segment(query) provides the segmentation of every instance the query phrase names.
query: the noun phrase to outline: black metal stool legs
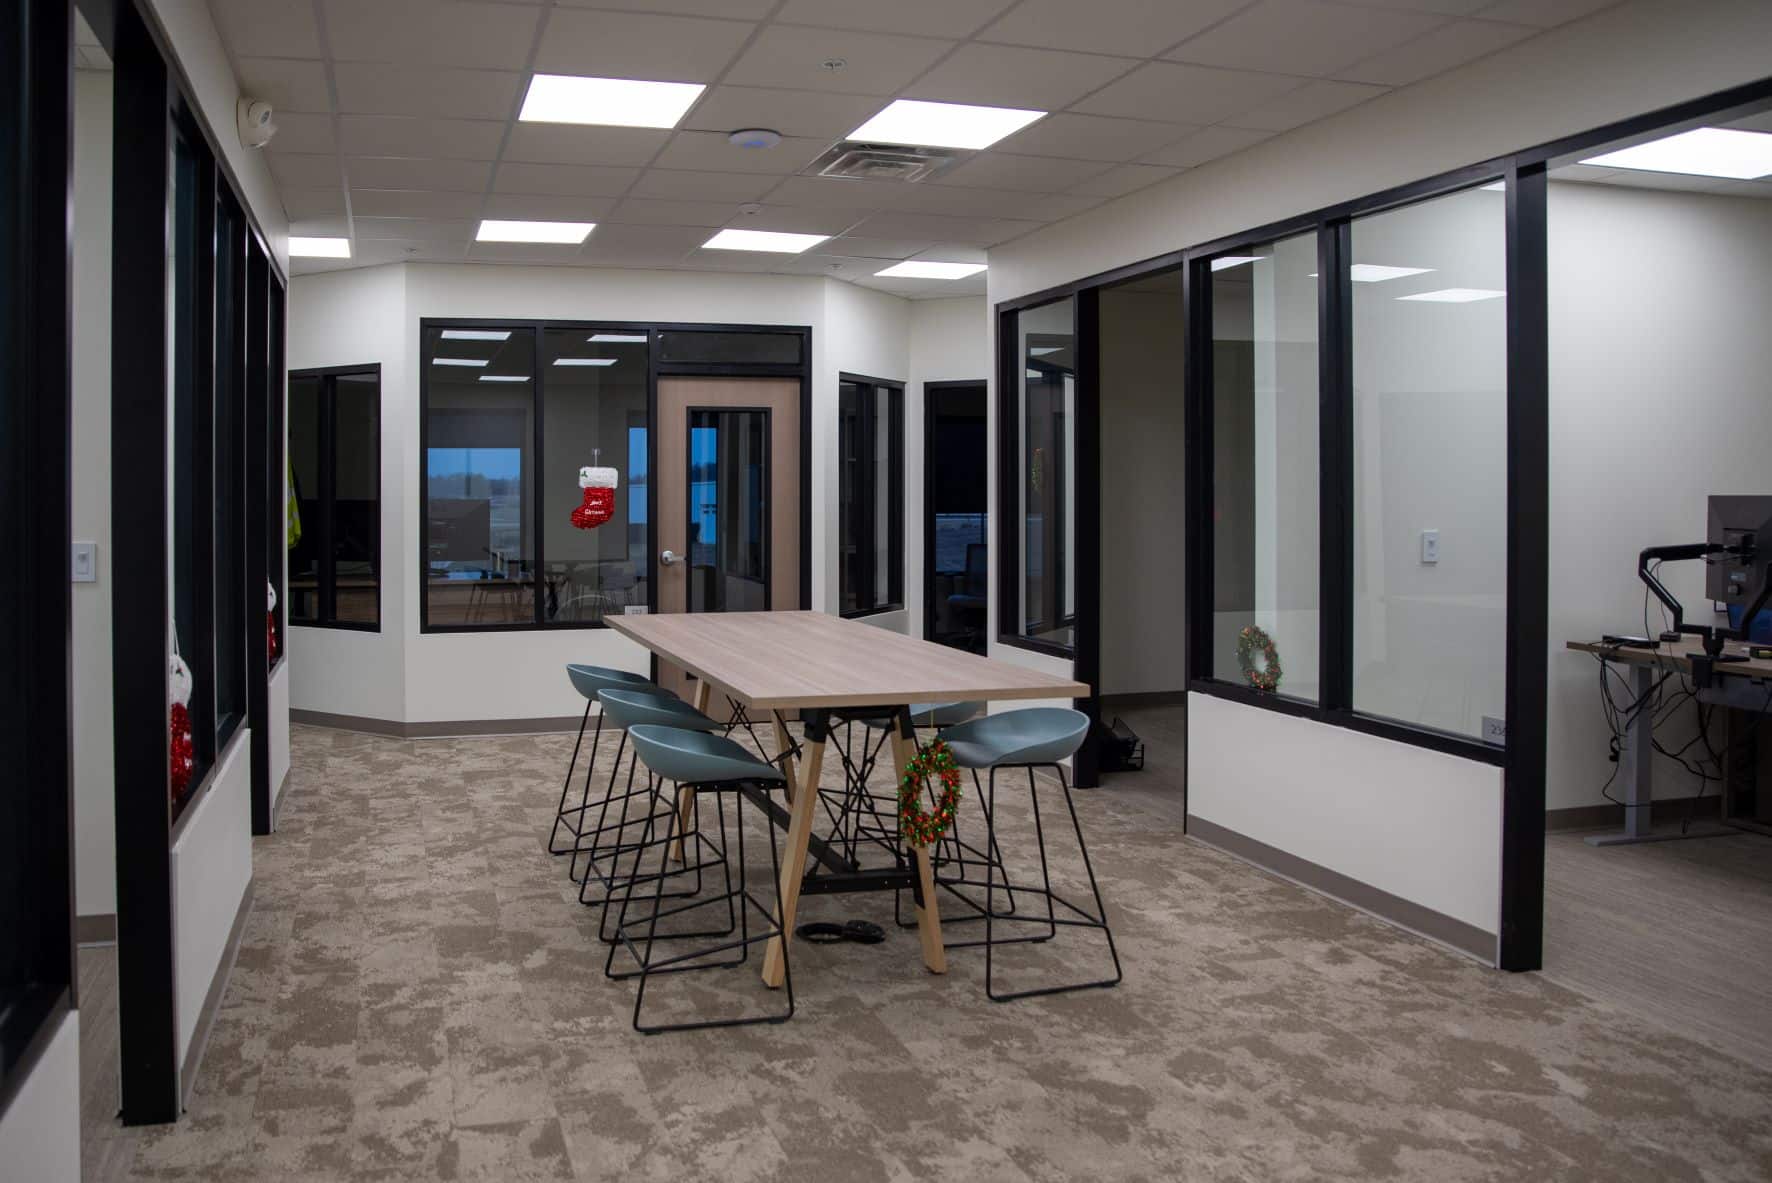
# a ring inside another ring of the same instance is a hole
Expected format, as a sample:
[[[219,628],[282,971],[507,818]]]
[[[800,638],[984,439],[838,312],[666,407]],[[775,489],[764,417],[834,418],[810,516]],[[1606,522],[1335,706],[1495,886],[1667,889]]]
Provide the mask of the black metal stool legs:
[[[586,777],[586,788],[579,805],[570,811],[567,806],[572,781],[592,703],[587,697],[585,708],[577,734],[573,753],[565,779],[555,821],[549,838],[548,849],[551,855],[575,854],[583,816],[588,806],[589,767],[593,767],[602,725],[602,715],[599,711]],[[573,835],[573,845],[563,846],[559,843],[562,828]],[[570,813],[575,817],[572,823],[565,821]]]

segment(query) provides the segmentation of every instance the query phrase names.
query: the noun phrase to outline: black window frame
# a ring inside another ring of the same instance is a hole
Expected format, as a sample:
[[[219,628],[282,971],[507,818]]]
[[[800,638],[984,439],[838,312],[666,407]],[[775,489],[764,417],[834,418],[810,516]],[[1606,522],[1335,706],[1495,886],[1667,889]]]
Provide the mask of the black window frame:
[[[838,452],[839,480],[845,459],[844,432],[848,418],[841,410],[845,387],[853,387],[859,402],[855,419],[860,429],[854,455],[861,470],[851,505],[854,521],[849,523],[855,551],[853,566],[843,563],[842,520],[838,520],[838,573],[837,586],[839,614],[846,620],[905,610],[905,587],[905,383],[843,372],[839,374]],[[876,589],[879,575],[876,559],[880,526],[878,519],[878,403],[883,396],[887,401],[888,460],[887,591],[886,601],[862,603],[859,589]],[[856,606],[847,608],[843,575],[852,571],[857,590]],[[838,513],[843,513],[839,496]]]
[[[924,462],[923,497],[923,596],[924,614],[923,639],[939,644],[943,643],[933,634],[938,612],[935,600],[935,583],[937,560],[937,523],[938,513],[935,494],[937,478],[932,460],[935,455],[939,416],[935,412],[935,406],[943,395],[975,391],[980,407],[984,409],[985,435],[982,446],[988,457],[991,446],[989,431],[989,383],[986,378],[928,381],[923,383],[924,429],[922,443]],[[987,553],[994,546],[987,479],[985,489],[984,536]],[[980,638],[988,651],[988,620]],[[987,561],[986,603],[989,598]]]
[[[799,598],[801,609],[811,609],[811,436],[813,340],[810,325],[517,318],[423,317],[419,318],[419,454],[418,471],[421,518],[415,571],[419,584],[419,634],[438,634],[585,630],[611,627],[602,621],[546,621],[544,587],[535,587],[535,611],[530,621],[439,625],[430,620],[427,594],[428,532],[422,523],[427,497],[431,352],[428,343],[431,329],[525,330],[535,333],[536,374],[529,387],[536,411],[532,488],[540,488],[546,378],[541,360],[546,331],[556,330],[648,335],[647,398],[647,473],[650,482],[658,470],[658,384],[661,376],[786,377],[800,382],[801,443],[800,458],[801,485],[799,538],[801,556]],[[797,364],[736,361],[662,361],[658,336],[674,332],[792,335],[799,339]],[[658,499],[651,497],[648,506],[648,544],[646,550],[647,611],[657,611],[658,550],[652,526]],[[533,562],[539,570],[545,561],[545,530],[536,529]],[[535,499],[536,520],[548,510]]]
[[[302,520],[304,537],[313,529],[320,562],[316,597],[320,615],[315,619],[288,618],[289,626],[380,633],[382,618],[382,596],[385,573],[382,569],[383,468],[382,463],[382,372],[380,362],[293,370],[284,375],[286,384],[299,379],[313,379],[319,382],[317,439],[319,487],[315,501],[320,510],[315,521]],[[375,384],[375,427],[372,451],[375,461],[376,510],[370,517],[375,532],[371,548],[375,564],[375,618],[373,622],[337,620],[336,554],[333,544],[336,522],[337,379],[344,377],[358,378],[372,376]],[[281,537],[286,548],[286,529]]]

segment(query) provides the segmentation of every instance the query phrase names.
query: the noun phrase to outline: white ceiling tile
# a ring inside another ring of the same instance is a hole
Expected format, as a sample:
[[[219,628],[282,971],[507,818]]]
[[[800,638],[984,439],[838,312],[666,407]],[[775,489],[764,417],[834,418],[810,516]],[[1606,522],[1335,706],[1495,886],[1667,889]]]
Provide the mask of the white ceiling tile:
[[[238,57],[318,58],[322,57],[313,3],[287,0],[217,0],[210,7],[218,30],[231,52]]]
[[[1084,95],[1127,73],[1138,63],[1129,58],[974,43],[963,46],[905,90],[908,98],[1048,110],[1066,107]]]
[[[1218,126],[1206,128],[1185,137],[1169,147],[1149,154],[1142,158],[1143,162],[1184,168],[1191,167],[1234,153],[1271,137],[1269,132]]]
[[[625,192],[639,174],[636,168],[536,164],[505,162],[498,166],[494,186],[496,192],[567,196],[618,196]]]
[[[1362,59],[1419,36],[1444,23],[1444,17],[1431,14],[1330,3],[1325,0],[1265,0],[1163,55],[1171,59],[1221,67],[1318,76],[1333,74]]]
[[[695,15],[754,20],[760,20],[769,15],[777,0],[558,0],[562,7],[600,8],[684,15]]]
[[[241,57],[236,62],[242,94],[271,103],[279,113],[287,111],[324,113],[331,111],[331,99],[322,62],[271,58]]]
[[[331,116],[327,114],[286,112],[278,111],[275,116],[277,131],[267,148],[268,152],[333,153],[337,148]]]
[[[601,222],[618,204],[612,197],[597,197],[526,194],[505,194],[496,192],[487,196],[479,216],[494,219]]]
[[[522,76],[518,73],[461,69],[413,67],[362,63],[338,63],[334,69],[341,112],[361,114],[408,115],[468,119],[510,120],[515,110]]]
[[[640,166],[647,164],[669,140],[671,133],[665,130],[531,123],[518,122],[512,126],[502,159],[516,162]]]
[[[904,259],[928,249],[932,244],[926,239],[887,239],[845,236],[834,238],[818,247],[826,256],[843,256],[888,259]]]
[[[584,262],[624,265],[672,265],[688,252],[697,248],[714,232],[710,228],[608,224],[599,226],[586,241],[582,253]]]
[[[292,236],[309,237],[339,237],[348,236],[351,232],[351,220],[339,215],[326,217],[292,220],[289,227],[289,232]]]
[[[990,246],[1035,230],[1045,223],[1029,220],[953,217],[924,213],[891,211],[874,215],[856,228],[855,235],[863,237],[903,238],[926,237],[941,241],[980,247]]]
[[[691,131],[676,133],[655,161],[656,166],[666,168],[781,175],[799,171],[825,150],[829,143],[823,139],[785,138],[776,147],[768,149],[745,149],[730,143],[724,134]]]
[[[916,258],[924,260],[979,263],[988,263],[988,252],[982,248],[956,243],[936,243],[917,253]]]
[[[358,265],[371,265],[396,262],[444,262],[455,263],[463,261],[467,243],[438,240],[387,240],[358,238],[355,243],[354,260]]]
[[[877,113],[885,104],[878,96],[847,95],[750,87],[722,86],[709,90],[681,124],[688,129],[725,132],[748,128],[769,128],[785,135],[832,139],[843,136]]]
[[[1403,86],[1466,64],[1535,34],[1538,30],[1522,25],[1483,21],[1459,20],[1432,31],[1423,36],[1363,60],[1336,73],[1342,79],[1392,86]]]
[[[1314,81],[1275,100],[1230,118],[1225,122],[1232,126],[1274,132],[1289,130],[1350,108],[1389,92],[1388,88],[1357,83],[1333,81]]]
[[[1166,62],[1151,62],[1078,104],[1079,110],[1089,113],[1149,118],[1157,115],[1180,122],[1210,124],[1273,99],[1302,85],[1303,79]]]
[[[899,92],[955,45],[952,41],[792,26],[768,26],[742,54],[723,81],[733,84],[827,91],[855,94],[888,95]],[[841,59],[845,64],[837,71],[823,68],[824,61]]]
[[[996,149],[1018,154],[1113,162],[1125,162],[1156,150],[1197,129],[1196,125],[1157,122],[1148,120],[1094,116],[1060,112],[1047,117],[995,145]]]
[[[1477,14],[1486,19],[1524,23],[1544,28],[1552,27],[1588,16],[1608,8],[1617,6],[1620,0],[1501,0]]]
[[[1026,0],[979,35],[980,40],[1142,57],[1148,57],[1202,31],[1244,6],[1249,0],[1067,0]]]
[[[691,170],[674,170],[653,168],[645,171],[633,186],[630,196],[686,200],[712,200],[740,202],[758,200],[777,183],[777,177],[770,175],[725,173]]]
[[[756,27],[744,22],[669,15],[575,9],[554,9],[538,49],[534,68],[541,72],[682,82],[711,82],[720,74]]]
[[[770,191],[767,200],[776,204],[856,211],[867,211],[897,207],[914,187],[900,182],[874,181],[855,179],[790,176]]]
[[[1724,125],[1729,128],[1772,133],[1772,109],[1732,121]]]
[[[481,198],[480,194],[415,190],[353,189],[351,193],[352,216],[463,219],[477,216]]]
[[[473,242],[467,245],[466,257],[469,261],[534,265],[574,265],[579,263],[580,244],[481,243]]]
[[[345,208],[342,184],[336,187],[321,189],[296,189],[281,185],[278,186],[286,213],[293,219],[306,219],[342,214]]]
[[[1107,165],[1103,162],[1020,155],[991,151],[982,153],[942,174],[936,183],[947,185],[970,186],[1016,190],[1032,193],[1052,193],[1067,189],[1082,181],[1106,171]]]
[[[843,233],[862,220],[865,216],[854,211],[820,208],[764,204],[755,214],[735,212],[723,225],[737,229],[806,234],[836,235]]]
[[[492,166],[489,162],[457,160],[420,159],[396,157],[347,157],[344,162],[347,179],[352,188],[381,189],[424,189],[483,194],[490,178]]]
[[[608,222],[629,224],[716,227],[723,225],[738,212],[736,204],[728,202],[666,200],[655,198],[630,198],[620,202],[608,216]]]
[[[339,121],[339,140],[343,151],[355,155],[402,155],[477,160],[495,160],[506,126],[504,122],[492,120],[437,119],[407,116],[342,115]]]
[[[525,66],[542,10],[533,7],[473,2],[469,0],[323,0],[326,22],[326,37],[333,60],[386,62],[398,64],[520,70]]]
[[[972,34],[1011,4],[1014,0],[891,0],[887,4],[877,0],[788,0],[773,19],[788,23],[817,25],[835,28],[942,37],[963,38]]]
[[[342,186],[343,180],[337,157],[330,154],[275,153],[267,157],[272,173],[280,187],[294,189],[321,189]]]
[[[464,242],[472,238],[476,228],[476,221],[465,219],[393,218],[358,216],[353,218],[356,235],[360,239],[383,239],[409,241],[433,241]]]
[[[1470,16],[1495,0],[1345,0],[1345,2],[1368,7],[1385,8],[1453,16]]]
[[[1012,211],[1016,216],[1039,221],[1056,221],[1073,216],[1104,202],[1107,198],[1098,196],[1074,194],[1048,194],[1028,199],[1018,204]]]
[[[1107,172],[1073,187],[1072,192],[1079,195],[1111,198],[1125,195],[1179,174],[1180,169],[1139,164],[1128,164],[1118,166]]]

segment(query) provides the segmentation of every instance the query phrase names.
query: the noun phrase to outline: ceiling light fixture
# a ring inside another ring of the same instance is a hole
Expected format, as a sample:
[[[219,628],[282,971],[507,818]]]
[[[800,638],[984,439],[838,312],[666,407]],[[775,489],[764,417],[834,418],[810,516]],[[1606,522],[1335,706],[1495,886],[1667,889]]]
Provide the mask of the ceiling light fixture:
[[[701,84],[538,74],[533,77],[519,115],[520,121],[667,129],[675,127],[706,88]]]
[[[1581,163],[1593,166],[1738,179],[1754,179],[1772,175],[1772,134],[1751,131],[1707,127],[1692,130],[1623,149],[1583,159]]]
[[[480,330],[446,329],[441,332],[442,339],[457,340],[504,341],[510,337],[510,330]]]
[[[974,275],[987,269],[987,264],[931,261],[904,261],[874,273],[878,277],[955,280]]]
[[[479,377],[479,381],[514,383],[524,383],[529,381],[528,377],[520,375],[486,374]]]
[[[351,247],[348,239],[343,237],[323,237],[291,236],[288,241],[290,258],[333,258],[348,259],[352,257]]]
[[[597,358],[563,357],[555,360],[553,364],[557,366],[576,366],[605,367],[617,364],[618,359],[612,358]]]
[[[898,99],[849,134],[848,140],[872,143],[969,149],[984,149],[1045,116],[1046,111]]]
[[[1259,261],[1259,257],[1253,256],[1225,256],[1211,260],[1210,271],[1217,272]]]
[[[1038,357],[1052,354],[1062,352],[1064,347],[1047,346],[1049,347],[1032,347],[1029,351],[1030,355]]]
[[[480,221],[475,240],[482,242],[563,244],[580,245],[595,227],[596,223],[539,221],[487,220]]]
[[[434,357],[433,365],[471,367],[483,367],[489,364],[489,359],[462,358],[452,357]]]
[[[1350,266],[1350,278],[1353,283],[1373,283],[1422,274],[1429,273],[1434,269],[1356,263]]]
[[[1483,191],[1502,192],[1506,191],[1506,181],[1497,181],[1478,187]]]
[[[722,229],[703,244],[703,249],[738,250],[798,254],[830,236],[780,232]]]
[[[638,343],[643,344],[649,342],[646,334],[629,334],[599,333],[587,338],[587,343]]]
[[[1408,301],[1454,303],[1468,303],[1505,297],[1506,292],[1501,290],[1465,288],[1449,288],[1397,297],[1398,300]]]

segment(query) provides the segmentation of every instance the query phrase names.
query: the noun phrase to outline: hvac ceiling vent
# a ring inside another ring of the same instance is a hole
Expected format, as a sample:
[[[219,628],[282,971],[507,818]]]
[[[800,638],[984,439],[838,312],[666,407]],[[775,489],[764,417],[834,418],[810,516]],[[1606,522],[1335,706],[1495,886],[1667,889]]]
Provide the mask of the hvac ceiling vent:
[[[806,175],[826,177],[883,181],[919,182],[937,174],[968,153],[953,149],[871,144],[844,140],[818,158],[806,171]]]

